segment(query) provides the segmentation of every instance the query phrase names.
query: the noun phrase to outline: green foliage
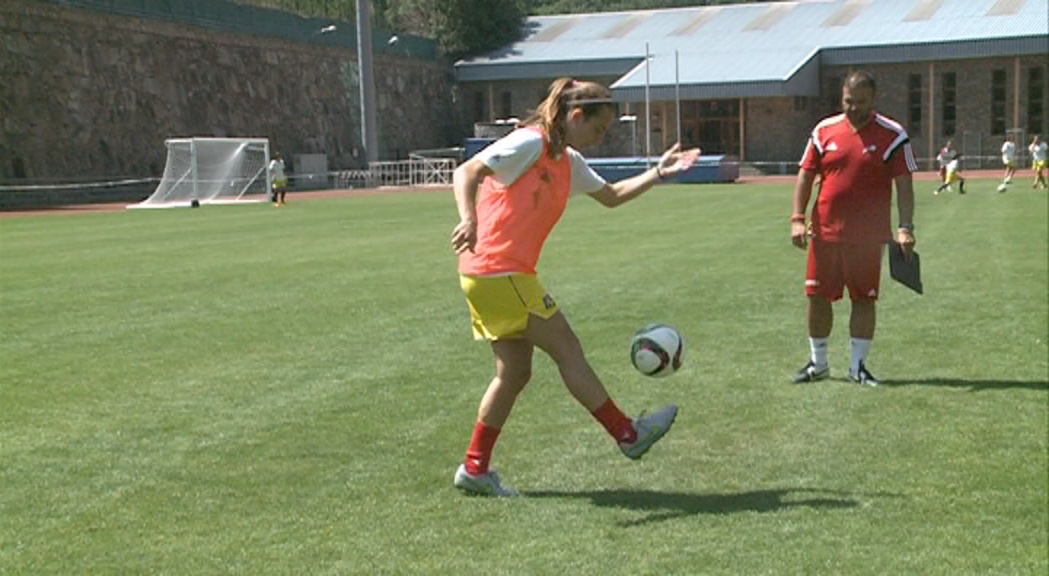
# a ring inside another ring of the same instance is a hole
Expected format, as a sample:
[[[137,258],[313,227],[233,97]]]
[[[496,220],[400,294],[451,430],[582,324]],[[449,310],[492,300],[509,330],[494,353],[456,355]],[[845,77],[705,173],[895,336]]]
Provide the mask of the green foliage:
[[[436,29],[438,41],[450,55],[458,56],[492,50],[517,40],[520,36],[525,15],[521,0],[439,0],[444,9]]]
[[[489,51],[514,41],[519,37],[525,15],[524,0],[415,0],[411,2],[400,2],[388,0],[382,12],[385,25],[394,30],[403,30],[435,39],[447,55],[453,59],[470,54]]]
[[[0,572],[7,574],[786,574],[1047,574],[1046,472],[1049,458],[1048,195],[1019,182],[1007,194],[996,194],[993,181],[970,180],[967,196],[932,196],[930,183],[918,183],[917,225],[927,292],[921,298],[885,280],[870,368],[886,382],[873,390],[845,383],[847,303],[839,303],[831,353],[832,380],[809,386],[791,386],[788,376],[806,360],[802,253],[789,242],[790,185],[663,186],[614,211],[582,197],[573,200],[546,248],[539,270],[618,403],[632,415],[674,400],[682,407],[675,429],[640,462],[628,461],[564,388],[550,359],[537,351],[534,374],[500,439],[493,464],[527,497],[505,502],[464,497],[450,486],[494,366],[488,346],[473,340],[447,237],[458,216],[448,191],[291,202],[281,210],[265,205],[37,217],[0,221]],[[686,337],[685,365],[677,375],[657,381],[639,376],[628,361],[629,335],[647,321],[672,321]]]

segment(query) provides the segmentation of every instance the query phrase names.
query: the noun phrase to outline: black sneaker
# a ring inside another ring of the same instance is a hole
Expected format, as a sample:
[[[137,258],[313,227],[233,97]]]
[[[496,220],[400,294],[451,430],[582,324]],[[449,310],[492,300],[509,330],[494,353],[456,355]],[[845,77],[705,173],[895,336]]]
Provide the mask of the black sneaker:
[[[871,386],[878,386],[880,383],[876,377],[868,371],[863,362],[861,362],[858,371],[853,374],[850,370],[849,379],[854,382],[862,385]]]
[[[825,366],[819,368],[810,360],[806,365],[793,376],[793,383],[796,384],[814,382],[826,379],[830,376],[829,366]]]

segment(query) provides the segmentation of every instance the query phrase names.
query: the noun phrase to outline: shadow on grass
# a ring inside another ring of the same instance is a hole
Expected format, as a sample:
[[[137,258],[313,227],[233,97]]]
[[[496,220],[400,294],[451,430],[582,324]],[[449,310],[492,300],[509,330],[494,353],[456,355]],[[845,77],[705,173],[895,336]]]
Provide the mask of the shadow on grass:
[[[1049,391],[1049,380],[1035,381],[962,379],[942,378],[932,378],[928,379],[904,380],[881,380],[880,385],[892,387],[915,386],[935,386],[957,388],[964,388],[974,392],[988,390],[1023,389],[1032,390]]]
[[[553,491],[529,491],[522,494],[529,498],[583,498],[591,500],[595,506],[654,512],[642,518],[620,523],[625,527],[642,525],[696,514],[729,514],[743,512],[772,512],[802,507],[825,509],[849,509],[861,506],[850,493],[819,489],[770,489],[731,494],[699,494],[645,490],[606,490],[573,492]]]

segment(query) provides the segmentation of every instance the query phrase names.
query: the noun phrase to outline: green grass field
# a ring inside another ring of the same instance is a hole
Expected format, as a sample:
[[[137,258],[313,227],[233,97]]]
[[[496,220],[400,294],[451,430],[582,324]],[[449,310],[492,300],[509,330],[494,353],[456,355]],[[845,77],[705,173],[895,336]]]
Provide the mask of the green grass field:
[[[278,211],[267,205],[24,218],[0,221],[0,572],[12,574],[1033,574],[1049,571],[1049,457],[1049,240],[1047,194],[1018,185],[1001,195],[990,181],[971,181],[968,195],[932,196],[931,185],[918,184],[917,233],[927,294],[919,297],[884,277],[878,332],[869,365],[884,386],[866,389],[846,382],[848,303],[839,303],[831,353],[833,380],[806,386],[789,385],[789,376],[806,361],[804,255],[789,242],[790,185],[668,186],[614,211],[577,198],[549,242],[539,270],[619,404],[632,414],[676,401],[681,411],[675,429],[639,463],[624,459],[597,423],[567,395],[550,361],[542,355],[496,451],[494,464],[526,498],[498,500],[464,497],[450,486],[493,367],[488,345],[472,341],[447,237],[457,218],[450,194],[434,192],[293,202]],[[631,368],[627,353],[630,333],[650,320],[675,323],[687,338],[686,367],[669,379],[645,379]]]

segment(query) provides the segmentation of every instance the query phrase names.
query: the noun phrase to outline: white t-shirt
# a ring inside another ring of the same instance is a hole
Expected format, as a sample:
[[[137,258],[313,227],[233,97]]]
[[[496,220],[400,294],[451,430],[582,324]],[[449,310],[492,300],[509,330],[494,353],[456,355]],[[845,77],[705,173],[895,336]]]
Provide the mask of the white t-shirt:
[[[958,155],[957,151],[953,148],[943,148],[938,155],[937,159],[941,167],[948,167],[951,162],[957,159]]]
[[[272,159],[269,165],[269,171],[273,180],[286,180],[285,171],[285,165],[283,161],[284,160]]]
[[[543,137],[535,130],[517,129],[477,153],[475,157],[495,172],[492,177],[505,186],[510,185],[528,170],[538,159],[543,150]],[[586,164],[585,158],[577,151],[570,147],[566,147],[565,152],[570,156],[572,171],[571,194],[590,194],[602,190],[606,184],[605,180]]]
[[[1001,150],[1002,159],[1004,163],[1010,163],[1015,161],[1015,142],[1007,141],[1003,143]]]
[[[1032,161],[1046,161],[1047,157],[1047,150],[1049,150],[1049,144],[1043,141],[1037,144],[1033,144],[1029,147],[1032,157]]]

